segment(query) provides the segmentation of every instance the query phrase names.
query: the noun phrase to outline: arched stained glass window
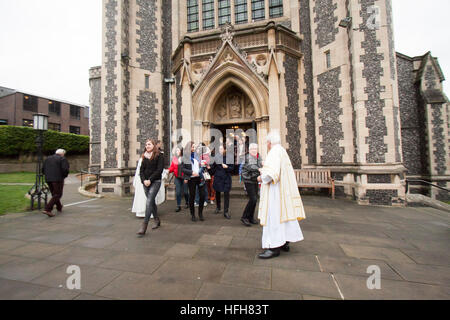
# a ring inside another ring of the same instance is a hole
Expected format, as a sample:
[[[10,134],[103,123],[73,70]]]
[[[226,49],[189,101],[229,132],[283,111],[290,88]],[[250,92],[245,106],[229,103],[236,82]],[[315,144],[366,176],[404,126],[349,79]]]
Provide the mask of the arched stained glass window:
[[[198,0],[187,0],[187,31],[190,32],[195,32],[199,30],[199,13]]]
[[[247,0],[236,0],[234,1],[235,5],[235,23],[238,24],[243,23],[247,23],[248,21],[248,15],[247,4]]]
[[[203,30],[212,29],[215,27],[215,7],[214,0],[202,0],[202,10]]]
[[[253,21],[264,20],[265,18],[265,1],[263,0],[251,0],[252,2],[252,19]]]
[[[270,18],[274,18],[283,16],[283,0],[269,0],[269,12]]]
[[[218,0],[218,17],[219,21],[218,22],[219,26],[223,25],[228,22],[231,23],[231,0]]]

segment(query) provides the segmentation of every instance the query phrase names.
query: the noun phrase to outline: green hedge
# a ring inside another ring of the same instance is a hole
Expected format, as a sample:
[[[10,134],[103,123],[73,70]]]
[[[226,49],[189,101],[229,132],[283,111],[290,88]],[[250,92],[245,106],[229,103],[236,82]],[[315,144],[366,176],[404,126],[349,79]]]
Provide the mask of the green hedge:
[[[37,131],[32,128],[27,127],[9,126],[0,126],[0,156],[17,156],[21,154],[25,154],[36,153],[36,141]],[[53,154],[57,149],[61,148],[66,150],[68,154],[85,154],[89,152],[89,136],[79,135],[48,130],[44,134],[44,145],[43,152],[46,154]]]

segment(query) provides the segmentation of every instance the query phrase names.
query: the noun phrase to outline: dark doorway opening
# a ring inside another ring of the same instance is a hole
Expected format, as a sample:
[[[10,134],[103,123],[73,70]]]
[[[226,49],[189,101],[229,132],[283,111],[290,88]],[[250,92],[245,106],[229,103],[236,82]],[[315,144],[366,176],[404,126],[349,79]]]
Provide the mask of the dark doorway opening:
[[[248,135],[246,135],[247,130],[254,129],[256,135],[256,121],[243,123],[211,125],[211,129],[215,129],[219,130],[222,134],[223,139],[223,143],[226,147],[228,151],[231,147],[234,153],[234,165],[235,163],[233,174],[238,176],[239,172],[239,164],[242,163],[243,159],[248,152],[249,145],[250,143],[250,139]]]

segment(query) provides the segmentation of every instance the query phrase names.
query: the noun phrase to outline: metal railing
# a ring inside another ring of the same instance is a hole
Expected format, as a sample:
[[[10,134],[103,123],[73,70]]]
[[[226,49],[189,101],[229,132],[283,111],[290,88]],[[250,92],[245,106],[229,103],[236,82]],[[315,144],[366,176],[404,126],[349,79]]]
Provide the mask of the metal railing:
[[[426,184],[430,186],[435,187],[444,191],[449,192],[450,192],[450,189],[445,188],[432,183],[431,182],[419,179],[406,179],[406,193],[408,193],[409,188],[409,184],[412,183],[417,183]]]
[[[95,175],[96,177],[96,189],[95,194],[99,194],[98,186],[99,184],[99,180],[100,174],[98,173],[92,173],[87,170],[82,170],[81,168],[80,173],[80,187],[83,187],[83,175]]]

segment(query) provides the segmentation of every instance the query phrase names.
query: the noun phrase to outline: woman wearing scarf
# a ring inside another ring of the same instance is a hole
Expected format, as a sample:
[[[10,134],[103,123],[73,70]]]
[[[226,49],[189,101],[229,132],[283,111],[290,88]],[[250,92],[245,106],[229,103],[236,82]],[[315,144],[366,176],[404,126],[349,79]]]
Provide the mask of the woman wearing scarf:
[[[199,197],[199,208],[198,215],[200,221],[204,221],[203,214],[203,210],[205,198],[205,181],[203,177],[203,172],[206,168],[206,162],[201,163],[197,157],[195,151],[195,146],[193,142],[188,142],[185,148],[184,152],[183,163],[182,168],[183,178],[188,185],[189,191],[189,202],[191,217],[192,221],[196,222],[194,201],[195,201],[196,190],[198,187]]]
[[[156,145],[156,141],[149,139],[146,143],[146,150],[142,157],[142,163],[140,169],[140,175],[141,181],[144,186],[144,190],[147,198],[145,217],[140,229],[137,234],[141,237],[145,235],[151,215],[154,215],[155,224],[151,229],[156,229],[161,225],[159,217],[157,213],[157,207],[155,201],[156,196],[161,186],[161,179],[164,168],[164,159]]]

